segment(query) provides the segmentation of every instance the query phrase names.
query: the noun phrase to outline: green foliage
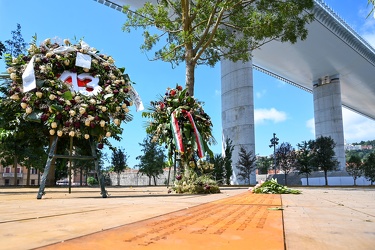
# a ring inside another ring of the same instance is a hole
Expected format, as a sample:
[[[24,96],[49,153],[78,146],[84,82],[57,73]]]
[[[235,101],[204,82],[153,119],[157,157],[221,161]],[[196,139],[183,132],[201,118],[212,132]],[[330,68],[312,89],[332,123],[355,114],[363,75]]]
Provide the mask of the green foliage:
[[[352,155],[346,163],[346,170],[348,173],[348,174],[352,176],[354,180],[354,185],[356,185],[356,179],[362,175],[363,171],[362,164],[363,166],[362,161],[360,157],[354,155],[353,157]]]
[[[17,28],[15,31],[11,31],[12,37],[12,39],[5,40],[6,65],[7,63],[8,67],[10,65],[12,61],[11,62],[12,57],[16,58],[21,55],[25,53],[27,44],[24,40],[22,36],[21,29],[21,25],[17,23]]]
[[[241,147],[240,150],[239,155],[239,159],[236,166],[239,171],[238,173],[239,179],[245,181],[249,186],[250,184],[251,174],[255,169],[256,165],[255,164],[256,160],[256,156],[254,156],[252,151],[247,152],[245,148]]]
[[[123,9],[128,18],[123,27],[123,31],[130,32],[131,28],[138,29],[143,29],[144,43],[141,47],[142,50],[155,52],[154,60],[159,59],[170,62],[173,66],[185,61],[187,70],[186,84],[190,93],[194,95],[194,67],[203,64],[213,66],[223,58],[233,61],[249,61],[251,57],[249,52],[274,39],[278,39],[283,42],[290,42],[294,43],[299,39],[304,40],[307,36],[305,25],[313,20],[313,14],[309,11],[313,6],[313,0],[300,0],[270,1],[258,0],[252,1],[234,0],[202,0],[198,1],[188,0],[164,0],[154,4],[149,2],[135,11],[130,10],[129,6]],[[160,49],[153,49],[158,45]]]
[[[88,177],[87,180],[87,184],[90,186],[98,185],[99,184],[97,179],[93,177]]]
[[[299,190],[291,189],[278,183],[276,179],[270,179],[272,180],[268,180],[261,184],[254,187],[255,188],[251,191],[254,193],[271,194],[299,194],[302,192]]]
[[[139,144],[142,148],[143,155],[138,156],[135,158],[141,162],[136,166],[139,168],[139,172],[143,175],[143,174],[149,177],[150,179],[149,186],[151,183],[151,177],[154,177],[154,179],[158,176],[163,173],[165,155],[163,150],[157,142],[152,142],[152,138],[149,134],[143,141],[143,143],[139,143]]]
[[[232,140],[230,138],[226,138],[225,143],[225,148],[224,153],[225,151],[224,163],[225,175],[224,173],[225,180],[225,184],[230,185],[230,179],[232,175],[233,171],[232,164],[232,155],[234,148]]]
[[[4,44],[0,41],[0,59],[2,59],[2,56],[6,49]]]
[[[327,172],[331,171],[336,169],[339,163],[336,159],[335,156],[334,147],[335,149],[336,144],[332,138],[328,137],[321,136],[316,139],[316,140],[311,142],[311,149],[312,157],[311,161],[314,166],[323,171],[324,171],[325,175],[325,185],[328,185],[328,181]]]
[[[218,185],[216,181],[212,179],[210,175],[204,175],[198,176],[195,172],[191,171],[188,177],[179,175],[180,176],[176,176],[176,178],[173,189],[176,193],[200,194],[220,193],[220,190]]]
[[[258,174],[267,174],[269,169],[271,168],[273,161],[274,160],[270,157],[266,156],[262,157],[259,157],[256,163],[257,168],[258,170]]]
[[[283,170],[285,177],[285,185],[287,185],[287,176],[289,172],[293,170],[292,169],[296,167],[296,162],[297,156],[296,152],[289,142],[285,142],[287,143],[282,143],[276,150],[276,158],[278,166]]]
[[[127,160],[129,157],[124,150],[120,148],[121,149],[114,149],[112,152],[111,163],[113,167],[113,171],[119,174],[121,172],[127,168]]]
[[[372,185],[375,181],[375,152],[373,152],[365,159],[364,166],[364,173],[365,177],[371,182]]]
[[[221,154],[217,154],[214,156],[215,157],[210,159],[210,163],[214,165],[212,174],[213,174],[214,179],[219,183],[217,184],[223,184],[225,180],[224,175],[225,174],[224,163],[225,159],[223,158]]]

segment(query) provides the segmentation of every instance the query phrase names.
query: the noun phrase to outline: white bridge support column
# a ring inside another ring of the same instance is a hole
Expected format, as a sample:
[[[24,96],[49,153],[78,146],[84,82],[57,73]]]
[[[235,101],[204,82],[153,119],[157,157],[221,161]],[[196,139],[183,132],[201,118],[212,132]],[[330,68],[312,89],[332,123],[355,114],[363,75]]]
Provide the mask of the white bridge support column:
[[[320,79],[314,82],[313,92],[315,127],[315,134],[316,138],[323,136],[329,136],[336,142],[335,152],[337,159],[340,163],[339,168],[341,170],[345,170],[345,163],[344,136],[342,112],[341,89],[339,75],[335,75]]]
[[[221,92],[222,114],[223,144],[226,138],[231,138],[234,148],[232,155],[232,162],[233,174],[231,180],[231,185],[246,184],[246,183],[238,178],[238,171],[236,167],[239,158],[238,156],[241,146],[245,148],[247,152],[252,151],[253,155],[255,154],[254,112],[253,91],[253,75],[252,62],[243,63],[241,62],[234,63],[227,60],[221,60]],[[250,183],[252,185],[256,184],[256,178],[255,171],[251,174]]]

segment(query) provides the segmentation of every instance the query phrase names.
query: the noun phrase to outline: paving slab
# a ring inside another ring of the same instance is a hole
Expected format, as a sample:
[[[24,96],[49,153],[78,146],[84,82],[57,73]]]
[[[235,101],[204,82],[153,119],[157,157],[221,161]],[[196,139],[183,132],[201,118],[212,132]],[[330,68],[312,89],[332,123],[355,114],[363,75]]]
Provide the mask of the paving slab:
[[[184,195],[168,194],[166,187],[107,187],[110,197],[106,198],[101,197],[99,188],[77,188],[69,194],[66,188],[46,188],[46,195],[40,200],[36,200],[37,188],[0,188],[0,249],[33,249],[38,248],[61,249],[123,249],[126,244],[126,249],[286,249],[290,250],[311,249],[357,249],[362,250],[375,249],[375,189],[359,187],[347,188],[320,187],[298,188],[304,192],[300,195],[261,195],[251,194],[247,188],[233,187],[221,187],[222,193],[207,195]]]
[[[302,195],[282,195],[283,207],[286,249],[323,250],[339,249],[342,250],[370,250],[375,249],[375,189],[370,187],[366,187],[345,188],[341,187],[337,188],[313,187],[315,188],[297,188],[303,191]]]

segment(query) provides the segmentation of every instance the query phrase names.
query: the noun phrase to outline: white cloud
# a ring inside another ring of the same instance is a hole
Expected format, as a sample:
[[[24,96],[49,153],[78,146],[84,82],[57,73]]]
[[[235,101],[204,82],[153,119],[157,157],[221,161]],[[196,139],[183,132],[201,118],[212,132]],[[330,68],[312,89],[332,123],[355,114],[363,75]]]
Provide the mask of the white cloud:
[[[312,118],[307,121],[306,122],[306,127],[310,129],[310,131],[315,137],[315,120],[316,119]]]
[[[344,132],[344,136],[345,140],[349,143],[371,140],[375,140],[375,121],[363,116],[344,108],[343,109],[343,116]]]
[[[268,91],[264,89],[261,91],[259,91],[255,93],[256,98],[258,99],[262,98],[266,93]]]
[[[375,140],[375,121],[356,113],[349,110],[343,107],[343,118],[344,136],[345,140],[349,143],[364,141],[371,140]],[[312,134],[315,134],[315,122],[313,117],[306,122],[306,127],[309,128]]]
[[[285,112],[276,110],[275,108],[270,108],[272,109],[255,109],[254,112],[254,118],[255,124],[259,124],[269,121],[276,123],[282,122],[286,120],[287,118],[287,116]]]

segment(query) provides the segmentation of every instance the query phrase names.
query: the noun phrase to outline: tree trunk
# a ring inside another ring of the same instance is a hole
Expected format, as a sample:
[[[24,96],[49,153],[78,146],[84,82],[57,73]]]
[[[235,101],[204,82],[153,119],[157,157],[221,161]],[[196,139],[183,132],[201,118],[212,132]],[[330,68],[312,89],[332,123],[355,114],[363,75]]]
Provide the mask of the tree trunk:
[[[13,166],[15,170],[14,177],[14,185],[17,186],[17,178],[18,180],[17,172],[18,168],[17,170],[18,161],[17,157],[15,154],[14,159]]]
[[[354,186],[356,186],[356,179],[358,178],[355,177],[353,178],[354,182]]]
[[[328,180],[327,171],[324,171],[325,179],[325,186],[328,186]]]
[[[27,178],[26,185],[29,186],[30,184],[30,173],[31,175],[30,171],[31,173],[30,169],[32,168],[27,168]]]
[[[194,92],[195,78],[195,64],[192,62],[186,61],[186,80],[185,85],[186,83],[186,87],[188,90],[188,92],[190,96],[194,96]]]
[[[307,184],[308,187],[309,185],[309,183],[308,174],[306,174]]]
[[[156,181],[156,177],[154,176],[153,175],[154,183],[155,187],[157,185]]]
[[[151,174],[149,177],[149,184],[147,185],[151,186]]]
[[[286,187],[287,184],[287,173],[285,171],[284,176],[284,181]]]

